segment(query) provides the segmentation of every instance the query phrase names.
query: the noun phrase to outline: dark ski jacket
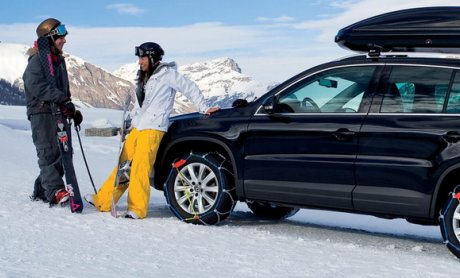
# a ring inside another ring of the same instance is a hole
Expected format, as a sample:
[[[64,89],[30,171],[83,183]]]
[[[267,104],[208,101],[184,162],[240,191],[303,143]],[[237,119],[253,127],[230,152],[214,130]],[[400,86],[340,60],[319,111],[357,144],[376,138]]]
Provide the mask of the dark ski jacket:
[[[70,95],[68,77],[64,58],[59,54],[57,62],[53,62],[54,71],[57,87],[53,88],[47,80],[42,68],[37,50],[34,47],[30,52],[29,62],[23,75],[25,93],[27,104],[27,116],[40,113],[51,113],[51,104],[53,103],[60,104],[71,98]]]

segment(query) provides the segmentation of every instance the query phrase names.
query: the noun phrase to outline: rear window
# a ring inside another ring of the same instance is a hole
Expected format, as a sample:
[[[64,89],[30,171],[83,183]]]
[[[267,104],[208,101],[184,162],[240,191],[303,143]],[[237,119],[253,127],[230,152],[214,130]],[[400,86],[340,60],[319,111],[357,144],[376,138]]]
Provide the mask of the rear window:
[[[460,113],[460,73],[456,71],[456,75],[449,95],[448,103],[446,112],[449,113]]]
[[[407,66],[393,66],[392,72],[388,81],[389,86],[384,95],[381,108],[381,112],[398,113],[442,113],[447,96],[450,80],[452,76],[453,70],[449,69],[427,67]]]

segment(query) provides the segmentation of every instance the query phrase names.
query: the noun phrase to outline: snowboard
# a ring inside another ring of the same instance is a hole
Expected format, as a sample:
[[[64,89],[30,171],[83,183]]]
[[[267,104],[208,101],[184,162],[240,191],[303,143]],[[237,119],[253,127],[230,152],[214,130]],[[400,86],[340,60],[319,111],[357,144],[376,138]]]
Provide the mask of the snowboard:
[[[131,97],[129,94],[125,100],[122,118],[122,124],[120,130],[120,142],[119,149],[118,158],[116,166],[117,168],[117,172],[114,184],[114,187],[121,186],[126,186],[129,182],[129,177],[131,164],[131,160],[121,161],[121,157],[125,140],[127,135],[129,118],[127,115],[128,108],[131,102]],[[112,194],[111,215],[114,217],[118,217],[118,213],[117,204],[114,193]]]
[[[72,123],[63,116],[58,105],[52,103],[52,112],[56,123],[57,131],[56,137],[61,155],[65,178],[65,188],[69,195],[71,213],[81,213],[83,209],[83,203],[80,192],[73,163],[73,152],[71,136],[71,127]],[[51,87],[56,87],[56,81],[54,75],[54,70],[52,62],[49,44],[47,37],[40,37],[37,41],[38,53],[41,65],[44,71],[47,80]]]

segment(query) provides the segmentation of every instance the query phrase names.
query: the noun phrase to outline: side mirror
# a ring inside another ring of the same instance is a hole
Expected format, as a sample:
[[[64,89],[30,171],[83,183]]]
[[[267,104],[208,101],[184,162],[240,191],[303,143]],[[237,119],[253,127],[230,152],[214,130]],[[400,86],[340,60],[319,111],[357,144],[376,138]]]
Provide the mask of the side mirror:
[[[266,113],[272,115],[270,114],[274,114],[275,108],[275,97],[271,96],[263,103],[263,108]]]
[[[235,108],[246,107],[248,105],[248,101],[245,99],[239,99],[235,100],[232,104],[232,107]]]

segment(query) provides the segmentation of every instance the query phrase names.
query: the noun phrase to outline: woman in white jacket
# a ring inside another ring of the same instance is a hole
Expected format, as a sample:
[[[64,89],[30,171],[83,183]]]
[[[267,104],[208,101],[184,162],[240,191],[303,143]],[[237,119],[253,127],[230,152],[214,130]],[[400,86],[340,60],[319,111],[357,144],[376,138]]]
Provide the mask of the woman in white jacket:
[[[125,217],[135,219],[147,217],[150,194],[150,185],[149,180],[152,167],[155,161],[159,145],[169,125],[169,117],[172,112],[176,91],[180,91],[198,108],[200,113],[209,114],[219,111],[219,107],[208,107],[204,101],[204,97],[196,84],[177,72],[176,63],[162,63],[163,50],[158,44],[151,42],[146,42],[135,48],[135,55],[139,57],[138,63],[140,67],[138,74],[136,94],[137,98],[131,114],[132,122],[132,129],[124,144],[120,161],[131,161],[131,168],[129,186],[122,185],[114,186],[117,170],[116,166],[97,194],[86,197],[99,211],[110,211],[113,199],[116,203],[128,187],[128,210]]]

